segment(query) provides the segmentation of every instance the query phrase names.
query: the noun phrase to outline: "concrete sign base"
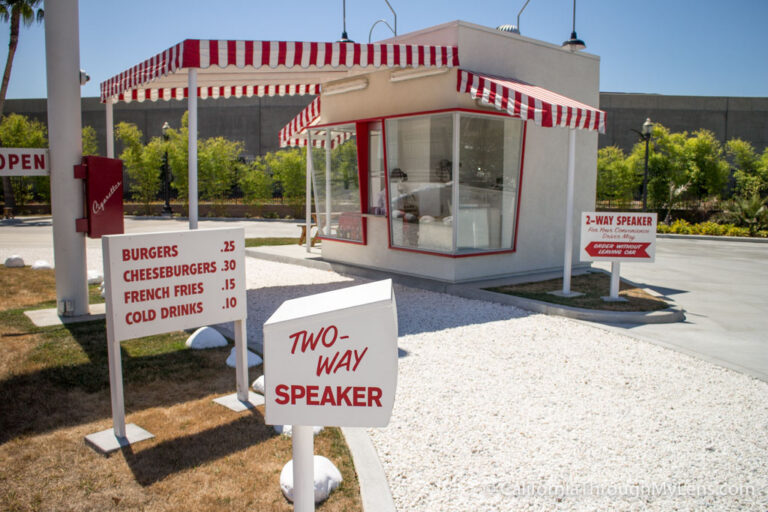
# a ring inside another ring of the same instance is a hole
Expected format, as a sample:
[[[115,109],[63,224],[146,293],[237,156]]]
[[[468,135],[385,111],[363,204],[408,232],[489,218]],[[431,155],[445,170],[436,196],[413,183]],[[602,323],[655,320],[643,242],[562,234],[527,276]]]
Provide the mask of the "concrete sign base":
[[[86,443],[105,455],[108,455],[122,447],[131,445],[154,437],[154,435],[133,423],[125,424],[126,437],[117,437],[112,428],[85,436]]]
[[[241,401],[238,397],[237,393],[235,393],[214,399],[213,401],[218,404],[228,408],[236,412],[240,412],[254,408],[265,403],[264,397],[253,392],[248,391],[248,401]]]

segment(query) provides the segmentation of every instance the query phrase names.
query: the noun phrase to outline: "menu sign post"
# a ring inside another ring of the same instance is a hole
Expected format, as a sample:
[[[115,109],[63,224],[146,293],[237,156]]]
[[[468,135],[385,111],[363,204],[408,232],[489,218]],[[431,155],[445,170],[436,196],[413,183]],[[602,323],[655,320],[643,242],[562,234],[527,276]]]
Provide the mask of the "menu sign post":
[[[312,426],[338,426],[379,427],[388,425],[394,403],[398,363],[396,306],[391,279],[286,301],[282,304],[264,325],[265,419],[266,424],[292,424],[294,487],[294,510],[303,512],[314,510]]]
[[[125,425],[120,341],[229,321],[235,322],[237,400],[249,402],[245,323],[247,312],[246,303],[244,261],[244,229],[236,228],[154,233],[148,234],[103,236],[102,241],[106,293],[106,319],[113,425],[113,429],[86,436],[86,440],[106,453],[153,436],[136,425]]]
[[[610,295],[602,298],[607,301],[622,301],[626,299],[619,297],[620,267],[621,261],[640,262],[653,262],[655,257],[657,213],[615,212],[582,212],[580,254],[581,261],[611,261],[612,269]]]

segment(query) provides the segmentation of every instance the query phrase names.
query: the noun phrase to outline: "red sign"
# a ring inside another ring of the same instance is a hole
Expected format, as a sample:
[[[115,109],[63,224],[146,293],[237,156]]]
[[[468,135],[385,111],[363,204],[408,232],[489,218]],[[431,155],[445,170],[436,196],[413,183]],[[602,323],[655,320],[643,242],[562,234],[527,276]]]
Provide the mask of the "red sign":
[[[99,238],[103,235],[120,234],[124,233],[123,204],[123,164],[121,160],[94,156],[84,156],[82,166],[76,166],[76,177],[85,178],[85,192],[87,228],[88,237]]]
[[[591,242],[585,247],[585,251],[592,257],[607,257],[630,258],[650,258],[646,250],[650,245],[650,243],[606,242]]]

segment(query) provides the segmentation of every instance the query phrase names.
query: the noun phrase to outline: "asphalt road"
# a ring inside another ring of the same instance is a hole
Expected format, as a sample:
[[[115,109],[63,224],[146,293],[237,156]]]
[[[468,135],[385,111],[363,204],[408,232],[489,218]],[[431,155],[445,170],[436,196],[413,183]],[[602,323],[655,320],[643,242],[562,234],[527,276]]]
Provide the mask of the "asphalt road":
[[[50,215],[37,217],[21,217],[14,219],[0,221],[0,249],[11,249],[17,247],[21,248],[38,249],[52,248],[52,228]],[[198,229],[206,229],[230,227],[244,227],[246,238],[285,237],[299,237],[300,231],[296,226],[299,221],[275,220],[268,220],[264,219],[254,220],[220,218],[222,219],[200,219],[198,225]],[[140,217],[126,216],[124,222],[125,233],[132,233],[174,231],[188,229],[188,220],[184,218],[176,218]],[[101,248],[101,240],[86,238],[87,248]]]
[[[768,382],[768,243],[658,238],[655,263],[622,263],[621,277],[653,289],[686,310],[686,322],[672,324],[618,325],[613,326],[630,335],[702,357],[727,367],[743,371]],[[600,263],[595,265],[610,271],[610,263]]]

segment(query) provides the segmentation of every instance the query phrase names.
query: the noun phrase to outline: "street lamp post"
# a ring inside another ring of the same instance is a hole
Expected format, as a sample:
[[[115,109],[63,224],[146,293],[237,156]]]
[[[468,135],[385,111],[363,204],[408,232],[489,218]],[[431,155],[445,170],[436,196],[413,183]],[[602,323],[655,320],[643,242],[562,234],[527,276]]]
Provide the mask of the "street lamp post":
[[[642,210],[643,212],[647,211],[647,197],[648,175],[649,144],[651,136],[653,124],[648,117],[642,126],[641,136],[645,141],[645,148],[644,171],[642,194]]]
[[[170,126],[166,121],[162,127],[162,135],[165,142],[165,149],[163,159],[163,196],[164,200],[163,215],[172,215],[172,209],[170,205],[170,185],[171,177],[168,162],[168,156],[167,143],[169,139],[169,134]]]

